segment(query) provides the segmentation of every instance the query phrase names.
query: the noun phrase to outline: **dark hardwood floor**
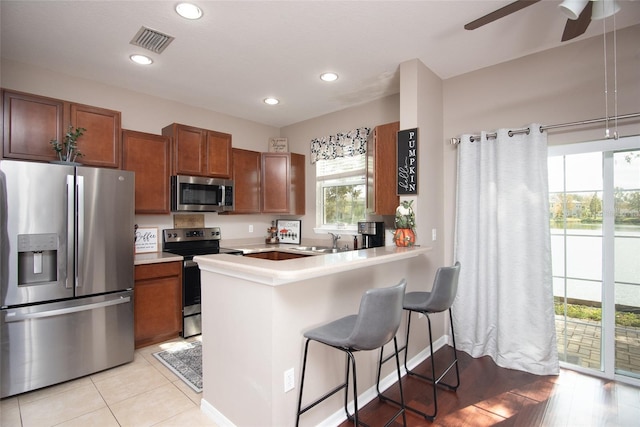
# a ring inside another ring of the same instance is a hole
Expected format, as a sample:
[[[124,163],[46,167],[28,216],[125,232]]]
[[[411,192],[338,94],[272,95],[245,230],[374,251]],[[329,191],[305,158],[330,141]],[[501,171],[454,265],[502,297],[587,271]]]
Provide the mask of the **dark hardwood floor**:
[[[435,421],[431,422],[407,410],[407,425],[412,427],[421,426],[578,426],[640,426],[640,388],[564,370],[557,376],[538,376],[514,370],[500,368],[488,357],[475,359],[463,352],[458,352],[461,382],[457,392],[438,389],[438,413]],[[404,376],[403,383],[406,403],[426,412],[433,412],[432,388],[430,384],[414,377]],[[375,399],[360,410],[361,420],[373,427],[383,425],[397,409],[394,405]],[[435,361],[444,364],[453,351],[451,347],[445,347],[436,352]],[[426,361],[415,370],[426,374],[430,369],[430,362]],[[398,399],[398,388],[396,384],[384,393]],[[352,422],[343,422],[340,427],[353,426]],[[402,419],[397,419],[394,426],[402,426]],[[445,378],[446,383],[451,381],[451,371]]]

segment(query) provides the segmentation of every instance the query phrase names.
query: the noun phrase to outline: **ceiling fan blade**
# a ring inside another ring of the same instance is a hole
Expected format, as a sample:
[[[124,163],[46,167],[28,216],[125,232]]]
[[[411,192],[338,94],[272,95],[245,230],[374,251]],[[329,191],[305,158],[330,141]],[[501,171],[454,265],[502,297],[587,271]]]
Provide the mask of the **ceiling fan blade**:
[[[592,1],[589,1],[585,7],[576,20],[568,19],[563,32],[561,40],[562,42],[570,40],[579,36],[583,34],[587,29],[591,21],[592,11]]]
[[[467,30],[473,30],[499,19],[502,18],[540,1],[541,0],[516,0],[516,1],[505,6],[490,13],[467,24],[463,26]]]

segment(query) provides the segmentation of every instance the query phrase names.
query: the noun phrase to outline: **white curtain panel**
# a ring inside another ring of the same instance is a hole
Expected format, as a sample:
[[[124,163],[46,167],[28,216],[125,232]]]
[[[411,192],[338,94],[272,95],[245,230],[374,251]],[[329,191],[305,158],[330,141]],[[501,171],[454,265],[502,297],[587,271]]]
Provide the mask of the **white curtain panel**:
[[[540,125],[532,124],[528,135],[523,133],[510,136],[507,129],[498,130],[496,138],[487,139],[486,132],[482,133],[480,141],[471,142],[470,135],[463,135],[458,148],[458,165],[455,257],[461,264],[458,290],[453,310],[457,347],[475,357],[489,356],[500,366],[542,375],[559,373],[554,314],[549,219],[546,133],[540,132]]]

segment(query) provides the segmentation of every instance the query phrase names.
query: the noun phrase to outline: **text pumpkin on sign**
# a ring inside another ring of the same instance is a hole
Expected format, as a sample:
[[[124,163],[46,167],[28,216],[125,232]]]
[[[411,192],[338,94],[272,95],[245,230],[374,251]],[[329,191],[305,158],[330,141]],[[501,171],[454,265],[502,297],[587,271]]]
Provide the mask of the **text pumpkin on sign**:
[[[418,188],[417,189],[418,177],[417,146],[418,138],[417,134],[418,128],[399,131],[397,137],[397,195],[417,194]]]

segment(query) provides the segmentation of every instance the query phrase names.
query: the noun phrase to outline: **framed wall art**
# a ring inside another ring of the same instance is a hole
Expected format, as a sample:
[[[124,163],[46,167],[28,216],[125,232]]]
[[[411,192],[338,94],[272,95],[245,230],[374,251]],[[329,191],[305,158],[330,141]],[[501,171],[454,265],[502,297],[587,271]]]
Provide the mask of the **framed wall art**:
[[[288,152],[288,142],[287,138],[282,138],[274,137],[269,139],[268,150],[270,152]]]
[[[281,243],[285,243],[300,244],[301,240],[301,220],[277,220],[276,224],[279,241]]]
[[[135,234],[135,253],[143,253],[158,252],[158,227],[141,227],[136,229]]]

